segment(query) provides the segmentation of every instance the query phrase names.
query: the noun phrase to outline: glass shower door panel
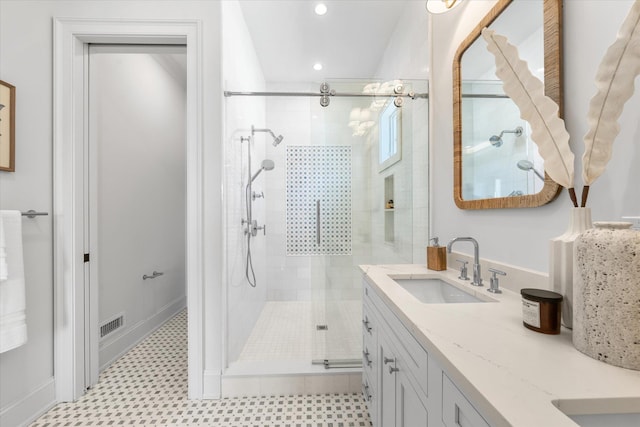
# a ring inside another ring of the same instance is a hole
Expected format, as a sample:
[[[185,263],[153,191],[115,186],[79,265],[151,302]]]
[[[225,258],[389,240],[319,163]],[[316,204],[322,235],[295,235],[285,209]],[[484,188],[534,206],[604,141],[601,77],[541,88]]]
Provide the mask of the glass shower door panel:
[[[320,329],[314,332],[314,360],[325,360],[325,367],[357,367],[361,362],[361,295],[355,254],[363,253],[363,246],[369,248],[369,208],[367,200],[370,156],[366,138],[355,134],[348,122],[353,109],[364,107],[365,103],[361,99],[333,97],[328,107],[321,107],[316,99],[311,99],[312,129],[312,144],[329,151],[322,166],[324,173],[324,185],[319,193],[320,205],[320,241],[325,250],[312,261],[313,290],[314,294],[313,302],[314,310]],[[330,86],[340,92],[360,91],[365,84],[351,81],[345,83],[331,82]]]

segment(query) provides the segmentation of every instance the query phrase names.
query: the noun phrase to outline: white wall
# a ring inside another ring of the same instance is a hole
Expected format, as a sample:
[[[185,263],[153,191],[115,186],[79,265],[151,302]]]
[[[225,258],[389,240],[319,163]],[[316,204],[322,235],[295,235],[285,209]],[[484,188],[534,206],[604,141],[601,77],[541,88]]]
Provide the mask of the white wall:
[[[124,327],[100,341],[99,363],[102,370],[165,320],[186,306],[185,259],[185,218],[186,202],[185,145],[186,77],[180,70],[186,63],[186,49],[182,47],[121,47],[111,46],[91,46],[89,63],[90,133],[91,147],[96,156],[97,194],[89,194],[96,199],[97,233],[90,238],[98,244],[91,267],[98,268],[99,311],[98,324],[102,324],[122,314],[125,319]],[[142,275],[151,275],[153,271],[163,272],[163,276],[145,280]]]
[[[248,163],[247,142],[241,142],[241,137],[248,138],[251,134],[251,124],[260,129],[265,127],[265,99],[261,97],[228,97],[224,99],[225,129],[224,147],[225,155],[225,175],[226,245],[225,249],[227,321],[226,334],[228,364],[236,360],[255,324],[265,302],[267,293],[266,255],[265,238],[260,234],[251,240],[251,250],[257,285],[254,289],[250,286],[245,276],[247,241],[241,219],[246,219],[245,187],[248,181],[247,173]],[[223,74],[225,91],[260,91],[265,89],[264,77],[238,1],[226,1],[222,3],[223,23]],[[265,143],[264,134],[258,133],[251,145],[253,174],[257,171],[265,153]],[[263,224],[265,219],[264,199],[257,199],[253,206],[253,217]],[[264,171],[258,181],[266,178]],[[256,183],[255,190],[260,192],[260,188]]]
[[[220,289],[222,264],[221,189],[221,112],[222,100],[220,71],[220,2],[212,1],[57,1],[38,1],[0,0],[0,78],[17,87],[16,133],[16,173],[0,173],[0,209],[33,209],[52,212],[52,137],[53,133],[52,80],[53,17],[74,17],[108,19],[166,19],[197,20],[202,23],[202,75],[205,91],[200,94],[205,119],[201,130],[205,141],[203,154],[204,188],[203,220],[205,233],[204,301],[194,302],[203,304],[204,347],[202,351],[205,372],[213,383],[204,387],[215,391],[215,380],[220,371],[221,313]],[[24,219],[24,245],[27,309],[29,340],[25,346],[0,355],[0,425],[18,425],[36,414],[53,401],[53,322],[52,217],[42,217],[34,220]]]
[[[548,241],[566,230],[571,204],[565,190],[555,202],[539,208],[471,211],[458,209],[453,202],[453,159],[452,62],[457,47],[482,17],[494,5],[494,1],[475,0],[462,3],[458,8],[448,13],[432,17],[431,78],[432,87],[431,96],[431,165],[434,177],[431,189],[433,196],[433,233],[444,239],[467,235],[473,236],[480,242],[480,257],[544,272],[548,271]],[[589,101],[595,92],[593,81],[597,67],[606,49],[614,40],[618,29],[632,3],[627,0],[613,2],[602,0],[565,0],[564,5],[564,71],[565,117],[576,159],[578,191],[582,188],[580,160],[583,150],[581,140],[587,129],[585,117]],[[637,185],[640,180],[640,169],[632,165],[640,163],[639,127],[640,95],[636,94],[628,103],[620,120],[621,130],[614,145],[613,156],[607,170],[592,186],[589,202],[594,220],[619,220],[622,215],[638,215],[640,211],[640,196]],[[472,249],[460,245],[456,249],[470,254]]]
[[[411,261],[420,264],[426,263],[426,248],[430,236],[437,236],[429,231],[429,104],[427,100],[421,99],[414,100],[406,99],[403,111],[411,115],[403,120],[403,139],[407,140],[406,148],[403,144],[403,162],[411,162],[409,168],[411,175],[406,178],[411,182],[412,190],[410,194],[412,216],[410,220],[411,230],[411,247],[406,249],[411,255],[405,258],[405,262]],[[375,76],[380,80],[402,79],[414,82],[411,89],[417,93],[425,93],[429,91],[427,81],[429,77],[429,24],[424,1],[409,1],[406,6],[383,54]],[[376,262],[390,262],[378,256]],[[383,256],[388,257],[390,251],[383,251]],[[397,218],[396,221],[402,226],[402,218]],[[377,187],[380,193],[382,188],[379,183]],[[374,226],[374,234],[378,227]],[[373,196],[376,201],[378,196]]]

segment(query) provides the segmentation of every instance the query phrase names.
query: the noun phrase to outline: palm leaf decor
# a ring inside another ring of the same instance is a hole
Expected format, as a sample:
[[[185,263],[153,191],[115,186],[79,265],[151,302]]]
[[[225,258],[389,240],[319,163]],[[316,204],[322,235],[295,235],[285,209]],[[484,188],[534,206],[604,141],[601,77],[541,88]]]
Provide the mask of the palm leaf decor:
[[[597,92],[590,102],[587,118],[589,129],[584,138],[585,150],[583,157],[583,170],[582,175],[584,182],[581,205],[585,207],[590,185],[603,173],[611,156],[613,142],[620,130],[618,120],[622,112],[624,105],[634,92],[634,79],[640,72],[640,1],[636,0],[618,33],[616,41],[608,49],[600,64],[596,74],[596,82]]]
[[[544,84],[530,72],[526,62],[520,58],[516,47],[508,43],[507,38],[486,27],[481,33],[488,44],[487,49],[495,56],[496,74],[503,82],[504,91],[514,102],[520,110],[520,117],[525,120],[531,125],[533,141],[537,144],[540,154],[544,160],[545,172],[557,183],[568,189],[573,204],[577,207],[577,202],[574,189],[574,156],[569,146],[569,135],[565,127],[564,121],[558,115],[559,107],[553,100],[544,94]]]

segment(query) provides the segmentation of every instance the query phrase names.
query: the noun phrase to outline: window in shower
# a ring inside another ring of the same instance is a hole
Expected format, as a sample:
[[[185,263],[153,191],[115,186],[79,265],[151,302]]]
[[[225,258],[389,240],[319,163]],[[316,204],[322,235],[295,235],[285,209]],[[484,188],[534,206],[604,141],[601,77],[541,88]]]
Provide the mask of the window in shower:
[[[401,118],[402,110],[394,105],[393,100],[389,100],[380,115],[379,122],[379,148],[378,153],[379,169],[381,172],[397,162],[401,159],[401,136],[402,122]]]

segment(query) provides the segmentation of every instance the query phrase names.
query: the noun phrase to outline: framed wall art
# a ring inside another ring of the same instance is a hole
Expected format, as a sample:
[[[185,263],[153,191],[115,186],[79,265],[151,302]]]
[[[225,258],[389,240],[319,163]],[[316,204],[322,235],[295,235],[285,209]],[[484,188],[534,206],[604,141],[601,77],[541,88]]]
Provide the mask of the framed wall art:
[[[1,80],[0,81],[0,171],[7,171],[11,172],[15,171],[15,87]]]

